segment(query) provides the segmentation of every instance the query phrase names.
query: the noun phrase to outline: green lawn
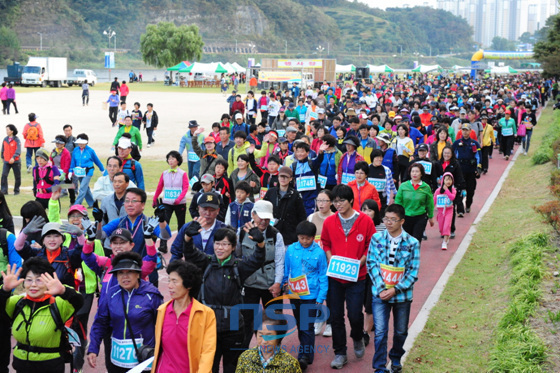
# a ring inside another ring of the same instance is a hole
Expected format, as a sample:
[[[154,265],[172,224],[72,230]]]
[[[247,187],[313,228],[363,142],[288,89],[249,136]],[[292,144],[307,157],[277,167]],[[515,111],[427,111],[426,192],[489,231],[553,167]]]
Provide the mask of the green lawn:
[[[513,167],[498,197],[489,211],[479,224],[470,246],[447,285],[438,303],[434,308],[424,329],[418,337],[406,361],[407,371],[420,372],[478,372],[487,371],[496,327],[504,313],[509,300],[508,293],[508,283],[510,272],[508,244],[532,232],[549,231],[549,227],[543,224],[540,217],[532,208],[552,198],[547,189],[549,183],[552,164],[533,166],[530,157],[520,155]],[[559,116],[549,108],[543,113],[533,136],[531,153],[537,148],[553,120],[559,120]]]

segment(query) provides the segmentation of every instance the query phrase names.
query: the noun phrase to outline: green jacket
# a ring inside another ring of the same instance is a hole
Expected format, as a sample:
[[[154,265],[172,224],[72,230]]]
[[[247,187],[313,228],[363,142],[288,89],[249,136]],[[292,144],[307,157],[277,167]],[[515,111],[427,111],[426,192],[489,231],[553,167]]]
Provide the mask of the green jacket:
[[[237,146],[235,146],[231,149],[230,150],[228,154],[228,162],[229,166],[227,171],[229,176],[237,167],[237,157],[242,154],[247,154],[246,150],[249,148],[250,144],[248,141],[244,141],[246,142],[240,147],[242,148],[237,148]]]
[[[131,126],[129,132],[131,136],[131,139],[132,143],[136,144],[141,151],[142,147],[142,140],[140,132],[135,126]],[[114,146],[117,146],[119,140],[125,132],[125,130],[126,126],[121,126],[118,131],[113,143]]]
[[[98,284],[101,280],[96,274],[96,273],[89,268],[83,260],[81,264],[83,276],[85,283],[85,294],[94,294],[98,289]],[[52,222],[61,224],[62,222],[60,218],[60,207],[58,201],[50,199],[49,201],[48,216],[49,222]],[[94,249],[95,254],[99,256],[105,256],[104,250],[100,240],[95,240],[95,244]],[[63,247],[70,247],[72,237],[69,233],[64,234],[65,239],[64,240]]]
[[[427,213],[428,218],[433,218],[434,212],[434,206],[433,195],[430,186],[426,183],[422,182],[417,190],[415,191],[411,181],[403,182],[399,188],[394,202],[404,207],[406,216],[410,216],[412,217],[422,215]]]
[[[25,300],[26,304],[18,315],[13,319],[14,314],[17,302],[25,296],[23,295],[14,295],[5,300],[6,292],[0,289],[1,296],[5,303],[5,311],[8,317],[13,320],[13,325],[12,333],[17,342],[26,345],[28,344],[34,347],[55,348],[60,347],[61,331],[57,329],[49,308],[50,303],[49,300],[35,303],[31,301]],[[79,308],[83,303],[81,295],[72,289],[67,287],[65,293],[61,296],[56,296],[55,300],[62,319],[65,322],[69,320],[76,310],[72,304]],[[39,362],[59,358],[60,352],[28,352],[16,346],[13,352],[13,356],[21,360],[28,360],[34,362]],[[36,309],[32,311],[30,304]],[[29,324],[26,324],[26,320],[30,320]]]

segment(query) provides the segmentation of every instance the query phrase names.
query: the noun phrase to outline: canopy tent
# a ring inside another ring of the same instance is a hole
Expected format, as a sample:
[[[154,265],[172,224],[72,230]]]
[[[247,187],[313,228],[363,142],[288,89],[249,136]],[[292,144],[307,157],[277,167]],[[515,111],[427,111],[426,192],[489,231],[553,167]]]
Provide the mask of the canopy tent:
[[[220,62],[204,63],[196,62],[185,68],[178,70],[178,72],[185,73],[198,73],[215,74],[228,73],[228,70]]]
[[[235,62],[230,65],[237,71],[235,72],[241,73],[246,72],[247,69],[243,67],[236,62]]]
[[[356,66],[352,64],[346,65],[340,65],[336,64],[335,72],[338,73],[346,73],[355,72],[356,70]]]
[[[367,66],[369,69],[370,73],[387,73],[394,72],[394,69],[393,69],[387,65],[367,65]]]
[[[236,70],[229,62],[221,65],[226,69],[228,74],[232,74],[236,72]]]
[[[498,74],[516,74],[519,72],[510,66],[496,66],[489,69],[485,70],[485,73]]]
[[[451,67],[451,70],[455,71],[464,70],[469,70],[472,68],[468,67],[464,67],[457,65],[455,65]]]
[[[186,68],[192,64],[188,61],[183,61],[174,66],[167,68],[167,71],[178,71],[178,70]]]
[[[440,72],[444,70],[443,69],[440,65],[420,65],[411,71],[414,72],[427,73],[429,72],[436,71]]]

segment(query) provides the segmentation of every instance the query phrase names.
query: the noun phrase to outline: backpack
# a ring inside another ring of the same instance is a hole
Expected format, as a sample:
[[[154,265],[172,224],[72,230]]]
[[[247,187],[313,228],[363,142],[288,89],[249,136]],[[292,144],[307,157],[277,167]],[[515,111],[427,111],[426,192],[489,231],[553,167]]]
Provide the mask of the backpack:
[[[54,331],[60,330],[61,332],[59,349],[55,352],[59,352],[65,363],[73,363],[73,354],[68,331],[63,321],[58,308],[55,297],[51,297],[50,300],[49,309],[56,326]],[[25,305],[23,297],[16,303],[12,319],[15,320],[18,314],[22,312]],[[39,352],[52,353],[51,348],[33,347],[34,352]],[[31,322],[32,318],[29,321],[25,320],[26,323]]]
[[[39,125],[32,125],[29,123],[28,122],[29,127],[27,133],[27,140],[34,141],[38,140],[39,138],[39,132],[37,126]]]

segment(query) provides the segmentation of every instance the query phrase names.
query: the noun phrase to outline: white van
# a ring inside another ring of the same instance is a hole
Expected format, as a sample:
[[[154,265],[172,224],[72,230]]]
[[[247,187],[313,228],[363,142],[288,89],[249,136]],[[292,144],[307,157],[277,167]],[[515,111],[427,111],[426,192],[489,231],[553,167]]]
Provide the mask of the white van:
[[[88,85],[93,87],[97,82],[97,76],[93,70],[79,69],[75,69],[72,76],[68,80],[68,86],[77,85],[82,85],[87,79]]]

